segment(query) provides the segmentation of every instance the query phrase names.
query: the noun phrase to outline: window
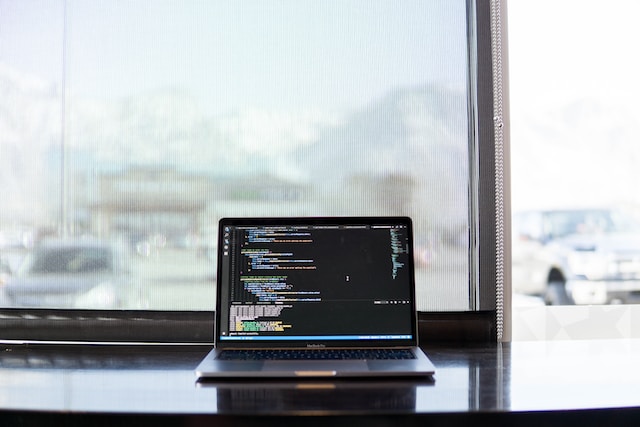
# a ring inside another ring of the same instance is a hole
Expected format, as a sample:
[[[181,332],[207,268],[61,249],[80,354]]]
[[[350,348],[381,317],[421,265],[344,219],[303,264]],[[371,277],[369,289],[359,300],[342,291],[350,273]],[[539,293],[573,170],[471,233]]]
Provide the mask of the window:
[[[616,0],[603,5],[594,1],[532,2],[513,2],[509,4],[509,58],[510,64],[513,230],[513,286],[514,292],[513,339],[611,338],[637,336],[637,317],[640,292],[640,237],[638,233],[640,199],[634,186],[639,180],[637,165],[640,153],[636,142],[637,100],[640,93],[637,76],[640,62],[632,46],[640,34],[632,19],[638,12],[639,5],[635,1]]]
[[[218,219],[233,216],[409,215],[414,219],[419,310],[427,312],[495,311],[495,286],[478,284],[494,272],[480,266],[481,216],[495,233],[493,149],[492,94],[478,93],[492,79],[490,57],[478,55],[477,49],[490,50],[488,2],[438,0],[397,2],[385,0],[250,2],[188,0],[86,2],[69,0],[0,3],[0,127],[0,183],[4,192],[0,221],[0,255],[8,273],[3,276],[0,305],[8,309],[145,311],[209,312],[214,306]],[[98,259],[72,258],[73,248],[90,241],[108,248],[122,260],[121,268],[108,277],[87,264]],[[20,264],[36,255],[46,244],[59,265],[36,274],[17,274]],[[495,257],[494,246],[483,256]]]

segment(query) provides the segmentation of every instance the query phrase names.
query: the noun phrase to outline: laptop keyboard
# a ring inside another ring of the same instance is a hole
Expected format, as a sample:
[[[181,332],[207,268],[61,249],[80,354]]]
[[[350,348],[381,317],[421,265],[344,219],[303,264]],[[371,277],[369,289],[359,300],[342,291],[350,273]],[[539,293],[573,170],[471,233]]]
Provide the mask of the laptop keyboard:
[[[392,360],[415,359],[415,356],[411,350],[407,349],[276,349],[262,350],[225,350],[220,353],[217,359],[228,360]]]

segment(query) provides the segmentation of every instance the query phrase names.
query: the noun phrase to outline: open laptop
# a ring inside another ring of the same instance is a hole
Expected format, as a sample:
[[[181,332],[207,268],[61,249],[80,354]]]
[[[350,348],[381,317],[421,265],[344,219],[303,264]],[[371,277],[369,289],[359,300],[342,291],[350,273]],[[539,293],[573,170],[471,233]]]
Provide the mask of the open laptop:
[[[412,223],[408,217],[316,217],[312,218],[223,218],[219,223],[216,309],[215,314],[215,347],[196,368],[198,378],[225,378],[358,377],[379,376],[399,377],[432,376],[435,372],[434,366],[418,345],[414,273]]]

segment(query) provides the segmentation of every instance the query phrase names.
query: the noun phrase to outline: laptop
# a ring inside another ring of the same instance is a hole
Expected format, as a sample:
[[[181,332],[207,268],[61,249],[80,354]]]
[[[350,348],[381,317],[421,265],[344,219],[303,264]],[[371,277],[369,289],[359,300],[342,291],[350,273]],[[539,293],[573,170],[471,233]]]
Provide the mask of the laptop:
[[[301,218],[224,218],[220,220],[218,232],[217,283],[214,338],[216,346],[195,369],[198,379],[218,378],[431,377],[436,368],[418,345],[412,223],[409,217],[305,217]]]

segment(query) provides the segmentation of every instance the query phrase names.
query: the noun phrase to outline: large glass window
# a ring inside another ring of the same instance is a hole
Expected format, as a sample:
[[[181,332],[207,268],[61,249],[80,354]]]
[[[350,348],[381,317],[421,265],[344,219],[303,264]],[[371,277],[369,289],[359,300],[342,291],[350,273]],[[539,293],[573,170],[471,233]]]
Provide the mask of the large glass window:
[[[616,0],[605,3],[582,0],[511,2],[509,6],[509,56],[510,64],[513,230],[514,339],[612,338],[638,336],[637,315],[640,298],[640,194],[635,188],[640,179],[640,147],[637,136],[640,61],[634,45],[640,34],[634,19],[640,11],[640,4],[632,0]]]
[[[30,1],[0,1],[0,255],[3,267],[0,300],[1,307],[108,308],[167,310],[211,310],[214,306],[217,219],[227,216],[407,215],[414,218],[419,310],[474,310],[474,273],[469,248],[474,226],[473,179],[474,130],[469,35],[466,0],[232,1],[168,0]]]

